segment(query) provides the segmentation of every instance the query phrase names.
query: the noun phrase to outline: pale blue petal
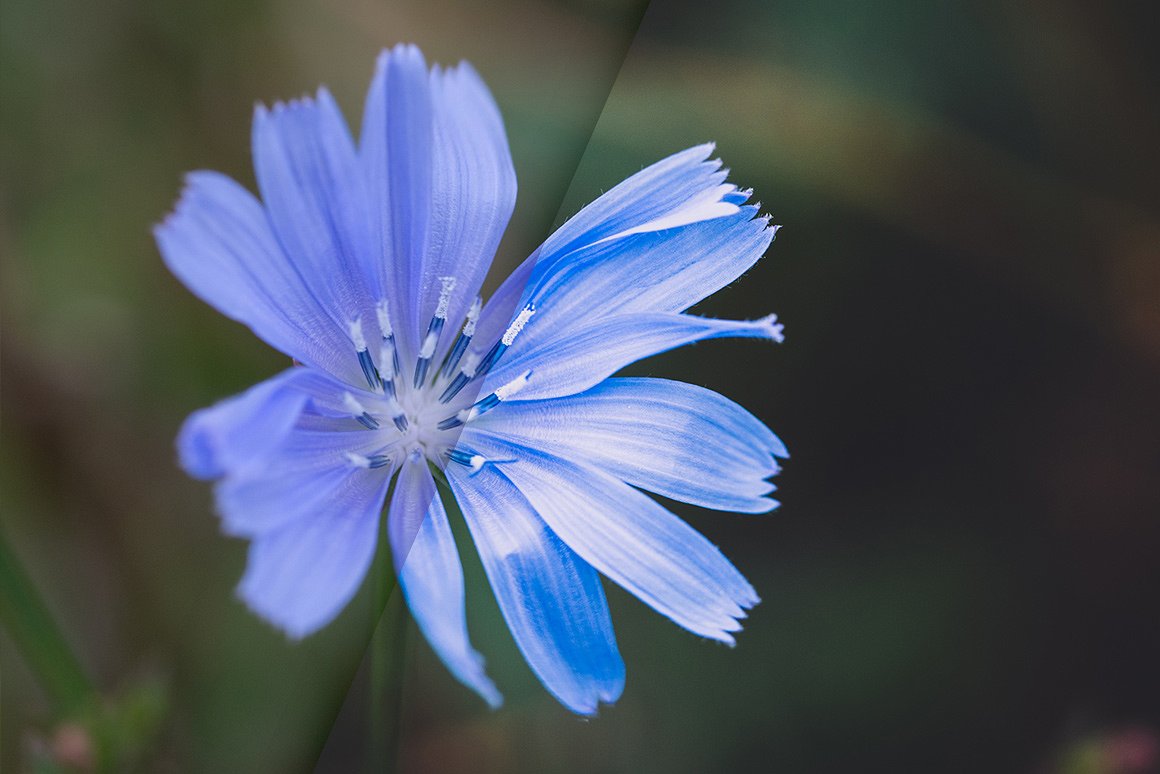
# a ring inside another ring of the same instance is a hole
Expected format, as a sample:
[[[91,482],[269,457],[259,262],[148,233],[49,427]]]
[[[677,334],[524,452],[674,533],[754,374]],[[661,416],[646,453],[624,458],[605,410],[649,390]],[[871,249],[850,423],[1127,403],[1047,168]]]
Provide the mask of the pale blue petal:
[[[624,665],[617,648],[605,596],[597,573],[551,532],[512,483],[491,465],[472,476],[460,465],[448,465],[448,477],[469,528],[505,620],[527,662],[549,692],[572,711],[587,715],[596,713],[599,702],[612,702],[619,698],[624,686]]]
[[[292,368],[251,388],[243,393],[191,414],[184,423],[177,440],[181,464],[190,475],[202,479],[212,479],[256,465],[264,464],[266,456],[282,443],[296,423],[310,397],[295,385],[304,374],[305,369]]]
[[[166,265],[195,294],[227,316],[245,324],[270,345],[304,363],[313,365],[350,382],[362,378],[346,330],[340,330],[284,253],[270,227],[263,207],[250,193],[228,177],[214,172],[198,172],[187,175],[187,185],[173,213],[153,230]]]
[[[503,698],[485,672],[482,657],[470,644],[467,629],[463,572],[448,519],[425,458],[410,459],[402,464],[389,511],[388,526],[392,552],[401,587],[412,614],[428,642],[456,678],[475,691],[493,708],[500,706]]]
[[[383,442],[377,433],[366,430],[348,418],[341,419],[304,415],[282,443],[255,464],[238,474],[226,478],[214,489],[224,532],[238,536],[255,536],[272,531],[331,506],[331,501],[347,488],[354,475],[364,471],[349,455],[368,457],[380,451]],[[392,471],[388,466],[367,472],[369,476],[387,478]]]
[[[431,209],[433,125],[429,74],[422,53],[414,45],[400,45],[380,56],[366,101],[359,150],[371,198],[372,235],[378,248],[370,255],[373,287],[379,298],[389,301],[395,336],[405,362],[412,360],[418,351],[421,334],[414,305],[420,290],[420,272],[432,219]]]
[[[260,106],[255,111],[252,142],[256,177],[274,232],[295,269],[312,288],[339,328],[346,330],[352,321],[366,313],[364,324],[374,324],[374,300],[371,296],[363,256],[376,249],[371,237],[369,197],[349,130],[334,100],[325,89],[320,89],[316,100],[305,98],[286,104],[276,104],[270,111]]]
[[[238,594],[253,611],[294,638],[301,638],[329,623],[348,602],[359,588],[374,555],[380,514],[386,493],[387,479],[379,470],[353,469],[341,486],[313,507],[309,515],[256,537],[250,546],[246,570],[238,588]]]
[[[767,496],[774,488],[766,479],[779,471],[774,456],[786,456],[785,446],[763,423],[737,404],[712,391],[689,384],[656,378],[616,378],[607,380],[581,394],[551,400],[506,402],[473,422],[473,428],[500,435],[515,442],[598,467],[629,483],[672,499],[714,509],[752,513],[768,512],[778,504]]]
[[[482,469],[500,468],[557,536],[587,562],[664,615],[696,634],[731,644],[746,610],[759,601],[752,587],[720,551],[694,529],[641,492],[595,468],[507,442],[470,429],[462,434],[460,444],[498,462]]]
[[[446,316],[449,328],[443,333],[435,358],[437,362],[453,340],[459,326],[478,293],[514,208],[517,184],[501,115],[488,89],[469,64],[465,63],[442,72],[438,67],[431,73],[431,94],[434,117],[434,142],[432,150],[432,192],[430,233],[418,272],[421,279],[418,295],[410,301],[416,316],[414,324],[424,331],[437,308],[443,277],[455,277]]]
[[[405,361],[414,357],[439,306],[440,294],[447,288],[446,328],[438,342],[436,361],[453,341],[470,305],[474,302],[514,207],[516,181],[502,120],[489,91],[472,68],[465,63],[445,71],[437,67],[428,74],[422,55],[412,46],[400,46],[382,56],[367,100],[360,150],[377,205],[372,208],[382,249],[376,289],[391,305],[391,316]]]
[[[554,338],[528,350],[507,353],[486,379],[481,394],[486,394],[529,371],[531,375],[527,384],[518,394],[517,399],[526,400],[556,397],[578,393],[593,386],[622,368],[640,359],[677,347],[705,339],[724,337],[747,337],[781,341],[783,331],[773,315],[753,321],[721,320],[674,313],[631,313],[602,319],[579,331]]]

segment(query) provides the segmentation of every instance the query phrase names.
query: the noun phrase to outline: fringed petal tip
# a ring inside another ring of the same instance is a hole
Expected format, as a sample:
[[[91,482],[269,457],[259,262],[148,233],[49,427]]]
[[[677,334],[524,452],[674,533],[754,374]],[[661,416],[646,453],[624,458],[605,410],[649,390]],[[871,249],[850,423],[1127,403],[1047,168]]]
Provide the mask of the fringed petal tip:
[[[777,343],[784,343],[784,325],[778,322],[778,314],[772,313],[751,322],[756,329],[760,330],[765,334],[763,338],[767,338]]]

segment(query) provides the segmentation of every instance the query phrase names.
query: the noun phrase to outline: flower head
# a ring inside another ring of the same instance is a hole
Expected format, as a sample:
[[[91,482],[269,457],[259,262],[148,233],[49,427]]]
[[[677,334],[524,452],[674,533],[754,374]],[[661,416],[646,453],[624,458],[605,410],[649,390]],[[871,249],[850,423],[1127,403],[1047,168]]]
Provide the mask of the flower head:
[[[762,256],[776,231],[710,157],[712,145],[696,146],[652,165],[607,192],[558,229],[483,303],[479,290],[514,206],[516,181],[499,111],[471,66],[429,70],[417,48],[402,45],[380,56],[357,145],[329,93],[256,111],[252,147],[261,202],[225,175],[193,172],[175,212],[155,229],[166,264],[194,293],[301,364],[189,418],[178,437],[181,461],[190,475],[217,480],[215,492],[225,531],[252,541],[239,595],[258,614],[294,637],[306,636],[332,620],[357,591],[373,559],[383,505],[395,565],[409,608],[426,638],[454,675],[495,707],[501,698],[468,639],[462,567],[433,471],[441,472],[464,518],[506,622],[527,662],[549,691],[571,710],[587,715],[622,692],[624,673],[599,575],[605,575],[681,626],[699,635],[728,643],[758,595],[713,544],[640,490],[712,509],[758,513],[774,508],[769,481],[786,449],[762,423],[730,400],[698,386],[656,378],[609,378],[640,358],[702,339],[735,336],[782,340],[776,317],[736,322],[688,315],[682,311],[734,280]]]

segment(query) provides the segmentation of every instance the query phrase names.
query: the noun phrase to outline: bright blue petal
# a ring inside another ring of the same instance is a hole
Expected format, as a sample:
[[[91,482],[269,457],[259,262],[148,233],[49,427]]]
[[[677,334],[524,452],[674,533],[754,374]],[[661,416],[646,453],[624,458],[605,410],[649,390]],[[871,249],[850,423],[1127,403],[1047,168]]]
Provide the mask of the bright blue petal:
[[[375,551],[380,513],[386,495],[387,479],[379,470],[352,469],[340,486],[311,508],[310,513],[279,528],[256,537],[250,546],[246,570],[238,588],[238,594],[254,612],[295,638],[304,637],[330,622],[354,595],[363,580]]]
[[[210,171],[189,174],[186,188],[173,213],[153,231],[166,265],[191,291],[226,315],[247,325],[265,342],[302,362],[313,365],[346,380],[362,379],[346,330],[340,330],[286,256],[272,232],[263,206],[246,190],[226,176]]]
[[[629,483],[672,499],[721,510],[762,514],[778,504],[766,496],[774,487],[765,479],[779,471],[773,456],[785,456],[785,447],[767,427],[739,405],[710,390],[684,383],[655,378],[613,378],[579,395],[543,401],[509,401],[475,421],[473,427],[561,456],[596,466]]]
[[[618,184],[581,210],[545,241],[542,250],[544,257],[561,256],[574,249],[627,231],[672,227],[681,223],[732,214],[737,211],[736,204],[718,205],[726,195],[736,193],[736,187],[725,183],[727,172],[717,160],[707,160],[715,147],[708,143],[684,150],[653,164]]]
[[[542,326],[547,318],[558,314],[560,320],[584,322],[593,317],[630,312],[680,312],[735,280],[761,257],[773,239],[774,229],[768,226],[768,217],[758,217],[757,207],[745,206],[736,214],[660,231],[636,234],[578,249],[556,265],[558,269],[538,279],[534,292],[525,295],[525,303],[533,303],[538,310],[537,326]]]
[[[372,325],[374,302],[369,291],[368,274],[361,258],[376,249],[371,237],[369,198],[352,139],[338,107],[325,89],[320,89],[316,101],[308,98],[274,106],[270,111],[258,106],[253,123],[253,150],[255,170],[262,198],[279,241],[298,274],[309,284],[340,330],[348,330],[350,323],[365,312]],[[347,346],[354,356],[353,344]]]
[[[714,146],[706,143],[675,154],[648,167],[617,185],[575,215],[545,241],[500,287],[488,302],[479,323],[480,341],[490,341],[499,337],[513,316],[546,278],[557,276],[575,262],[577,250],[596,245],[602,255],[621,248],[612,244],[639,234],[652,234],[694,223],[736,215],[748,195],[725,182],[727,171],[721,169],[720,162],[707,160]],[[714,288],[698,295],[700,288],[690,283],[684,291],[696,297],[684,305],[665,310],[681,310],[709,294]],[[655,268],[664,278],[673,272],[666,268],[672,256],[664,256]],[[648,239],[634,240],[634,244],[649,243]],[[622,293],[632,288],[620,288]]]
[[[767,225],[767,218],[756,218],[757,208],[746,206],[739,213],[663,231],[643,233],[582,248],[557,261],[553,272],[533,278],[521,301],[521,306],[530,304],[537,310],[504,358],[516,359],[552,340],[584,333],[600,320],[613,316],[634,313],[680,312],[736,279],[762,256],[773,238],[774,230]]]
[[[470,644],[465,613],[465,595],[462,568],[446,513],[425,458],[417,458],[403,462],[389,510],[388,525],[392,551],[401,586],[411,612],[424,636],[455,677],[479,694],[494,709],[502,703],[502,697],[484,671],[483,658]]]
[[[644,494],[593,467],[506,442],[479,431],[466,430],[460,444],[494,460],[514,460],[484,466],[483,471],[499,466],[553,532],[584,560],[661,613],[696,634],[731,644],[746,610],[759,601],[752,587],[720,551],[689,525]]]
[[[617,648],[605,596],[598,575],[550,531],[515,487],[491,465],[472,476],[460,465],[449,465],[446,473],[462,510],[503,615],[516,642],[532,670],[551,693],[569,709],[580,714],[594,714],[600,702],[613,702],[621,695],[624,683],[624,665]]]
[[[265,462],[265,457],[283,442],[294,426],[307,402],[309,396],[296,386],[306,369],[293,368],[255,386],[243,393],[191,414],[180,431],[177,442],[182,467],[192,476],[203,479],[212,479]]]
[[[783,331],[773,315],[753,321],[721,320],[674,313],[631,313],[602,319],[579,331],[562,335],[523,351],[507,353],[486,379],[481,394],[485,394],[531,370],[530,380],[518,394],[518,400],[542,399],[574,394],[590,388],[622,368],[640,359],[677,347],[706,339],[724,337],[749,337],[781,341]]]

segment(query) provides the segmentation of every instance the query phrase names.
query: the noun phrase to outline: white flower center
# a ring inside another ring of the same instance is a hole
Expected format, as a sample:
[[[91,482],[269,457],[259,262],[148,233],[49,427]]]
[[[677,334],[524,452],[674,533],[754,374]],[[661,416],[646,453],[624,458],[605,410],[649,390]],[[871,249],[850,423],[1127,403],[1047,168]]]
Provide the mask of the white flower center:
[[[438,305],[413,364],[401,363],[386,301],[378,303],[375,316],[381,336],[377,348],[367,342],[372,339],[360,316],[350,324],[351,339],[368,388],[348,391],[341,395],[343,410],[381,441],[380,448],[371,455],[347,454],[348,461],[360,467],[373,468],[399,465],[406,456],[418,453],[440,466],[449,460],[478,470],[487,460],[456,445],[463,427],[517,394],[527,384],[532,374],[529,370],[480,399],[473,402],[475,391],[464,389],[488,373],[534,315],[535,309],[530,305],[522,309],[498,340],[485,350],[471,347],[482,302],[477,298],[466,315],[465,325],[436,370],[432,366],[446,322],[450,297],[457,283],[453,277],[443,277]]]

